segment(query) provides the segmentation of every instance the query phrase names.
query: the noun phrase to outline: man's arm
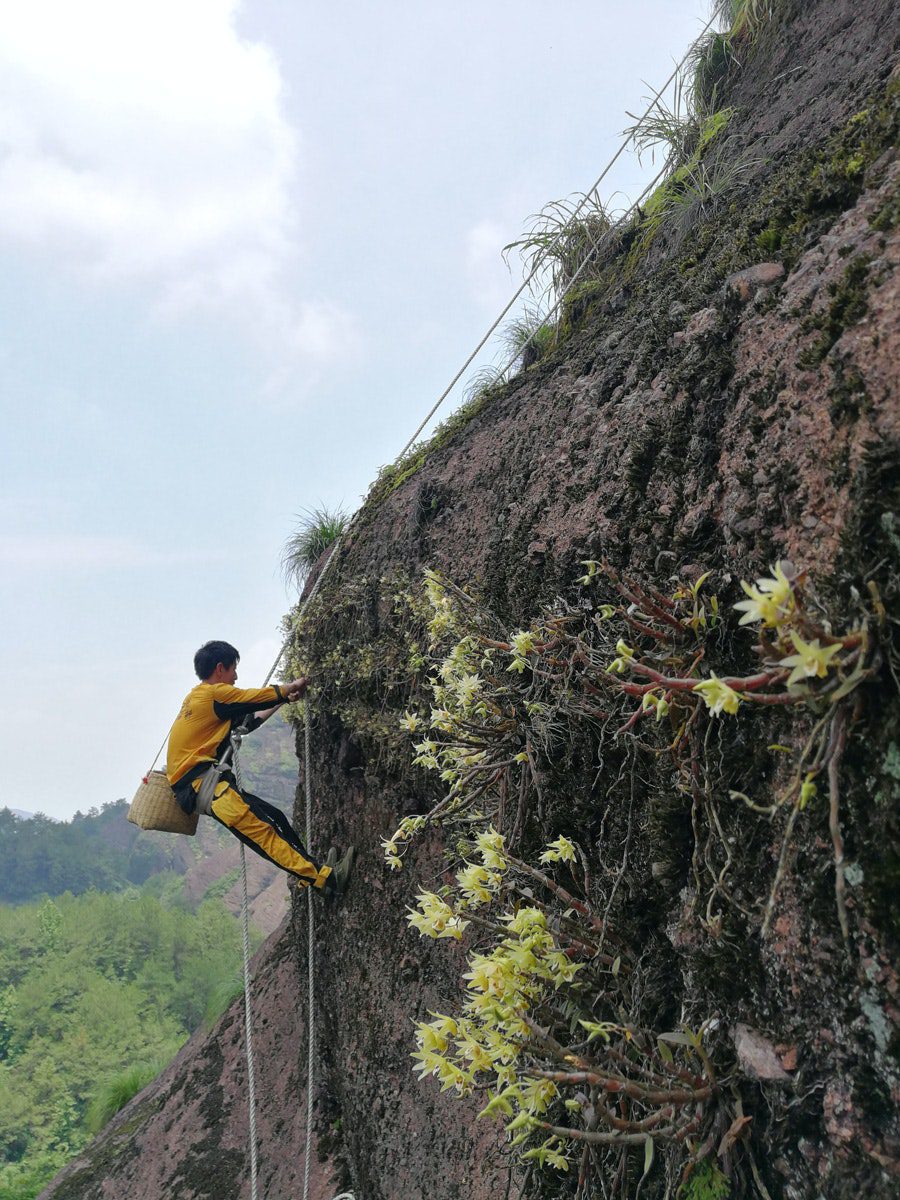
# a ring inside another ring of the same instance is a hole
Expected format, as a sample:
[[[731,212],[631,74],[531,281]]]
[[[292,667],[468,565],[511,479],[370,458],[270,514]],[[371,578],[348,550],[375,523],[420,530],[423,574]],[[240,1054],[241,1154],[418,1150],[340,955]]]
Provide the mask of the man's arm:
[[[242,689],[224,684],[213,685],[213,707],[217,717],[222,720],[243,718],[258,711],[265,711],[275,702],[276,706],[285,702],[298,699],[306,690],[309,681],[304,678],[298,678],[279,685],[272,685],[259,689]]]
[[[308,678],[302,677],[280,686],[287,702],[300,698],[308,688]],[[279,709],[281,705],[277,705],[254,713],[254,718],[257,723],[256,727],[266,721]]]
[[[266,721],[275,713],[279,710],[280,705],[277,705],[268,709],[255,712],[253,715],[254,723],[254,727],[257,727]]]

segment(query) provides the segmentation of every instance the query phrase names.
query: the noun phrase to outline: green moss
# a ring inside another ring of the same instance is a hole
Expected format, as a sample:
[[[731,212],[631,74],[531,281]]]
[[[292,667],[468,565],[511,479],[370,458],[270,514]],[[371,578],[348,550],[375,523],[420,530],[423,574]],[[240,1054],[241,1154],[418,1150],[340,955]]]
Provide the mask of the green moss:
[[[730,1183],[712,1160],[707,1158],[699,1162],[679,1192],[680,1200],[727,1200],[731,1192]]]
[[[873,217],[870,223],[871,227],[881,232],[888,232],[894,229],[900,222],[900,191],[889,198]]]
[[[854,365],[838,361],[835,365],[834,378],[829,391],[831,420],[836,424],[850,420],[855,420],[870,404],[869,398],[862,375]]]
[[[781,248],[782,236],[782,232],[777,226],[769,225],[756,236],[755,241],[757,246],[766,254],[773,254],[778,252]]]
[[[572,330],[588,313],[593,302],[607,292],[609,284],[605,276],[582,281],[572,288],[565,297],[558,335],[560,341],[564,340]]]
[[[452,440],[502,389],[502,384],[484,388],[458,409],[445,421],[438,426],[435,432],[427,442],[414,444],[400,460],[383,468],[370,490],[366,500],[367,504],[379,504],[419,471],[429,456]]]
[[[815,368],[828,353],[848,326],[858,323],[867,312],[869,272],[872,259],[870,255],[863,254],[851,259],[839,280],[828,285],[828,289],[831,299],[825,311],[807,319],[804,323],[804,331],[819,330],[819,337],[799,356],[800,365],[809,369]]]

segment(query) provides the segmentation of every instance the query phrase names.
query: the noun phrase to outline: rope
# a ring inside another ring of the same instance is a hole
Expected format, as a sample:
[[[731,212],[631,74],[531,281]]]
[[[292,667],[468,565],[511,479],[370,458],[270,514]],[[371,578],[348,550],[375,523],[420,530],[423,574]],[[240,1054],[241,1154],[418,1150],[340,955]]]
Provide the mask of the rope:
[[[251,1200],[258,1200],[258,1177],[256,1111],[255,1067],[252,1036],[251,995],[251,963],[249,933],[249,912],[245,845],[241,842],[240,850],[242,891],[242,941],[245,1012],[245,1037],[248,1083],[250,1167],[251,1171]],[[239,752],[243,734],[236,730],[231,737],[233,769],[238,790],[242,791],[243,781]]]
[[[250,948],[249,941],[249,908],[247,888],[245,846],[241,844],[243,966],[245,997],[245,1028],[248,1081],[250,1159],[251,1173],[251,1200],[258,1200],[258,1174],[256,1118],[255,1066],[252,1041]],[[307,1113],[304,1161],[303,1200],[309,1200],[313,1126],[315,1029],[314,990],[315,979],[314,968],[315,924],[312,888],[307,886],[308,947],[307,960],[308,993]],[[304,706],[305,841],[308,847],[312,840],[311,710],[310,702],[306,699]],[[298,617],[302,617],[307,607],[315,597],[342,541],[342,534],[332,545],[329,555],[307,596],[301,604]],[[231,734],[231,758],[238,790],[244,787],[239,753],[244,731],[237,729]],[[289,636],[284,642],[264,681],[265,687],[277,669],[290,641]],[[343,1193],[333,1200],[355,1200],[351,1193]]]
[[[306,890],[307,894],[308,943],[307,960],[308,986],[307,1121],[304,1165],[303,1200],[308,1200],[312,1144],[315,1024],[314,1013],[314,940],[315,932],[312,888],[308,886]],[[310,846],[312,838],[311,730],[311,707],[308,699],[304,705],[304,766],[306,837],[306,845]]]

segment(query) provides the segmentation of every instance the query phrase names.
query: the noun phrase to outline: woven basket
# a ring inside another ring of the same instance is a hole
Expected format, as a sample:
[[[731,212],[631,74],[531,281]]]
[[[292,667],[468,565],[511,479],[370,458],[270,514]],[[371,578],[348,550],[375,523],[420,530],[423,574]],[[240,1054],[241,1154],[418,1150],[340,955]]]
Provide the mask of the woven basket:
[[[197,812],[191,815],[186,814],[176,800],[165,773],[153,770],[145,776],[136,793],[129,810],[128,820],[145,830],[150,829],[195,836],[198,821]]]

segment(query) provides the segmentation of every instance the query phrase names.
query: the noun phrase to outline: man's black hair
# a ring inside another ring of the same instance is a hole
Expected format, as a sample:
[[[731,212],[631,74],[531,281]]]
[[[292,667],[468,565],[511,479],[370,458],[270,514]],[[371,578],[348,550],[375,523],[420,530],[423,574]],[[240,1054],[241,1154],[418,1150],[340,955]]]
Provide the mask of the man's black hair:
[[[236,664],[241,658],[236,648],[224,641],[214,640],[206,643],[197,651],[194,657],[194,666],[197,677],[204,681],[214,672],[219,663],[228,668]]]

